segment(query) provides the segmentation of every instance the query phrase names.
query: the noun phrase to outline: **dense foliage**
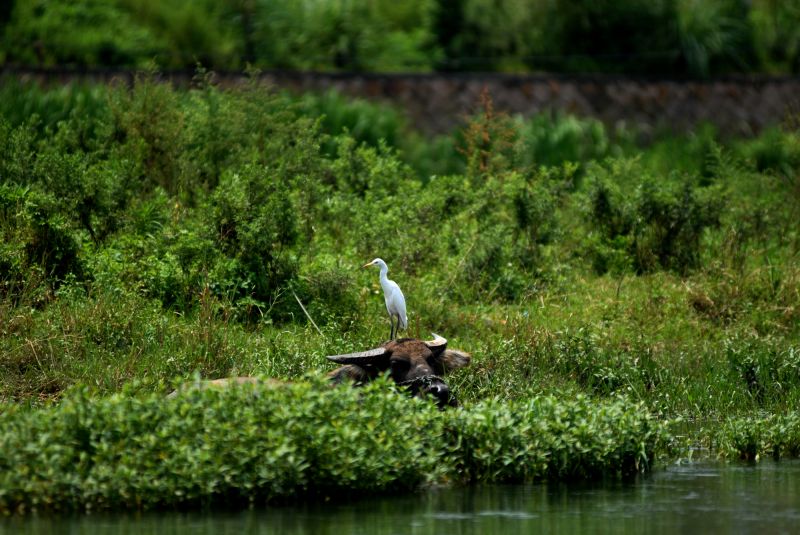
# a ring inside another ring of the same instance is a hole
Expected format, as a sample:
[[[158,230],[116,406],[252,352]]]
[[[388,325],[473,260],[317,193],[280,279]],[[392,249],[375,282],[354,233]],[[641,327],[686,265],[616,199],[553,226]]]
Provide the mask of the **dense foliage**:
[[[748,461],[756,461],[763,457],[770,457],[776,460],[786,457],[800,457],[800,413],[793,411],[786,414],[772,415],[765,417],[750,417],[733,419],[724,423],[716,434],[715,438],[718,442],[717,447],[721,455]]]
[[[223,1],[143,0],[18,0],[5,3],[0,13],[1,61],[27,65],[144,66],[154,59],[161,68],[192,68],[198,62],[216,69],[242,69],[248,64],[264,68],[385,71],[452,70],[485,70],[648,73],[699,76],[735,72],[768,72],[797,73],[800,69],[800,8],[796,1],[746,0],[464,0],[365,1],[227,0]]]
[[[363,484],[362,490],[391,489],[436,480],[512,480],[545,477],[584,477],[643,468],[663,448],[650,418],[726,423],[692,436],[721,451],[797,453],[797,435],[791,414],[800,399],[800,232],[800,135],[795,124],[780,125],[751,140],[723,140],[710,128],[680,138],[664,136],[641,148],[634,132],[612,131],[595,121],[564,117],[511,118],[494,109],[487,94],[462,131],[430,141],[409,130],[398,113],[331,94],[298,98],[277,94],[255,84],[222,90],[202,71],[190,90],[176,90],[153,75],[141,75],[131,87],[67,87],[50,90],[10,82],[0,89],[0,461],[4,507],[53,503],[99,506],[260,499],[306,491],[311,476],[333,489]],[[447,378],[465,408],[441,413],[390,392],[384,382],[368,393],[323,389],[305,374],[329,368],[324,355],[367,349],[385,339],[388,327],[377,277],[357,267],[379,255],[408,298],[409,336],[425,337],[433,330],[474,355],[472,364]],[[298,385],[258,393],[275,405],[252,403],[249,393],[195,393],[164,403],[167,384],[193,376],[260,375],[298,381]],[[320,441],[347,442],[347,435],[386,421],[398,428],[342,447],[363,461],[365,449],[385,448],[392,453],[351,467],[331,464]],[[438,452],[459,450],[452,459],[431,461],[400,445],[424,427]],[[160,448],[179,474],[157,489]],[[338,410],[354,420],[326,428]],[[746,422],[764,415],[788,414],[751,427]],[[229,479],[215,468],[230,463]],[[92,386],[65,396],[74,385]]]
[[[597,405],[584,397],[564,402],[545,397],[518,404],[482,403],[450,416],[424,401],[407,399],[389,391],[386,380],[357,391],[347,387],[332,389],[319,382],[275,386],[266,384],[219,390],[191,389],[168,401],[157,395],[137,396],[128,391],[108,398],[93,398],[86,389],[75,390],[56,407],[34,411],[12,410],[0,415],[0,512],[149,507],[217,503],[252,503],[304,495],[335,496],[414,489],[422,484],[475,480],[501,482],[552,478],[631,475],[652,462],[665,446],[664,428],[634,404],[617,401]]]

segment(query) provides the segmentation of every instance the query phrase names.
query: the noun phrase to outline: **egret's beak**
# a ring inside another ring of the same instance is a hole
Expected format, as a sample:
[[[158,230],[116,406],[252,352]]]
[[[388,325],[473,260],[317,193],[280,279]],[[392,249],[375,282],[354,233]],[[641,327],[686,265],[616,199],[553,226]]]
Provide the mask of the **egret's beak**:
[[[369,263],[365,264],[361,267],[364,268],[368,267],[374,264],[371,262]]]

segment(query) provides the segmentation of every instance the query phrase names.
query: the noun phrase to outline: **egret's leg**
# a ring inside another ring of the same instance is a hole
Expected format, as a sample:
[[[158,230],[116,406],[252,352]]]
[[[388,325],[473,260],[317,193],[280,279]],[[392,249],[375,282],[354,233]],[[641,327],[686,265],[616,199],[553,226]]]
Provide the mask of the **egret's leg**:
[[[390,340],[394,340],[395,330],[394,318],[392,314],[389,315],[390,319],[391,328],[390,335]]]

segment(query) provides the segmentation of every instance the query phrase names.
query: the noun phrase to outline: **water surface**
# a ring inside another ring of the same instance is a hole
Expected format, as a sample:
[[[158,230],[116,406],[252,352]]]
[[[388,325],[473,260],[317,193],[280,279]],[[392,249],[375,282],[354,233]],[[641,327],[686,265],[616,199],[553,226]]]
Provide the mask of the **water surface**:
[[[436,489],[412,495],[355,500],[350,503],[327,503],[261,508],[237,512],[110,514],[56,516],[46,515],[0,520],[0,534],[72,535],[178,534],[214,535],[273,534],[449,534],[462,535],[487,533],[505,535],[540,532],[575,533],[800,533],[800,460],[753,465],[704,463],[668,467],[630,483],[499,485],[464,488]]]

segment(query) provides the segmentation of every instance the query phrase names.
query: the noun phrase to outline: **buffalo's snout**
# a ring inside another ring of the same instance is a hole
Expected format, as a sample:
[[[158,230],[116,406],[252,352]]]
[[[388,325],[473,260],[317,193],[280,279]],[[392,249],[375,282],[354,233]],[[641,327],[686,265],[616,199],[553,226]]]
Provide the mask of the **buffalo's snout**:
[[[436,382],[426,386],[422,391],[423,393],[434,397],[439,407],[454,406],[458,405],[457,401],[446,384],[442,382]]]

